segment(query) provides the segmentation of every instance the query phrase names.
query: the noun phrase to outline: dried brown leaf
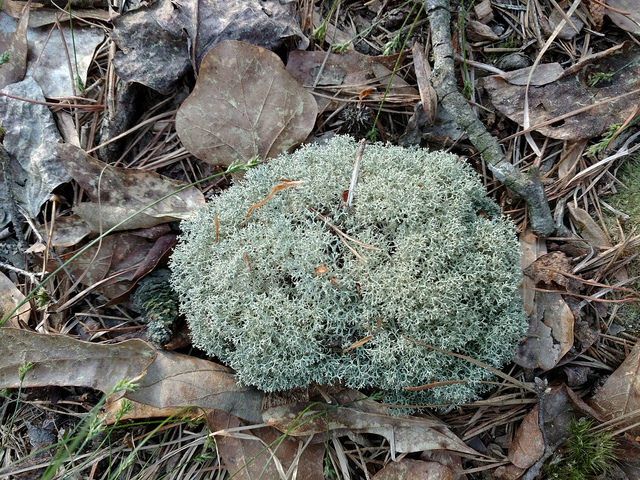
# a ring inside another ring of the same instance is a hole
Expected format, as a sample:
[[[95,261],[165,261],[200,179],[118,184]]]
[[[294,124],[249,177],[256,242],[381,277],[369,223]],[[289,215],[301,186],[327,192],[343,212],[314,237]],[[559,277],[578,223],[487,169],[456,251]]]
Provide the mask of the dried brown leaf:
[[[593,246],[607,248],[612,247],[611,242],[608,236],[592,218],[587,211],[569,203],[567,206],[571,218],[577,226],[578,233]]]
[[[430,125],[434,123],[437,115],[437,94],[430,81],[431,73],[430,66],[420,43],[416,42],[412,48],[413,59],[415,72],[423,110],[427,118],[427,123]]]
[[[606,0],[606,4],[611,8],[606,8],[606,15],[619,27],[631,33],[640,34],[640,10],[636,1],[634,0]],[[614,11],[613,9],[619,10],[621,13]]]
[[[239,419],[217,409],[208,415],[210,429],[215,432],[213,437],[223,464],[231,476],[241,480],[293,478],[285,473],[297,469],[297,478],[308,480],[324,480],[323,465],[325,449],[323,438],[316,441],[306,441],[312,439],[286,437],[280,444],[281,433],[273,428],[258,428],[236,432],[233,430],[245,425]]]
[[[228,165],[234,162],[244,162],[253,157],[264,159],[274,157],[301,143],[313,129],[317,114],[317,108],[314,98],[287,72],[278,55],[263,48],[236,41],[228,40],[216,44],[204,57],[194,90],[179,108],[176,117],[176,130],[186,149],[199,158],[210,163]]]
[[[79,148],[69,144],[58,144],[56,148],[58,158],[71,177],[83,187],[92,202],[82,203],[75,207],[77,213],[98,232],[111,228],[131,214],[169,194],[185,187],[185,183],[148,171],[115,167],[111,166],[92,157]],[[196,208],[204,204],[204,195],[194,187],[190,187],[149,208],[119,228],[119,230],[143,228],[186,218]]]
[[[520,235],[521,259],[521,267],[523,271],[530,267],[536,259],[543,255],[547,252],[545,240],[539,238],[529,230]],[[525,276],[521,284],[520,291],[523,301],[523,305],[526,315],[531,316],[535,310],[535,283],[532,278]]]
[[[385,413],[384,408],[377,403],[360,397],[345,405],[337,406],[316,404],[312,405],[297,403],[269,408],[263,412],[263,419],[265,423],[291,435],[302,436],[333,431],[338,435],[342,432],[369,433],[383,436],[390,442],[392,457],[396,452],[416,452],[426,450],[450,450],[473,456],[480,455],[476,451],[467,446],[440,421],[427,418],[411,417],[395,417]],[[304,410],[304,415],[298,417]]]
[[[530,319],[530,324],[526,340],[520,344],[513,358],[514,363],[530,369],[539,368],[543,370],[548,370],[554,367],[573,345],[573,338],[574,319],[573,314],[561,295],[556,293],[536,292],[535,301],[536,312]]]
[[[388,464],[373,476],[371,480],[453,480],[454,477],[451,469],[437,462],[427,462],[420,460],[409,459],[405,458],[399,462],[393,462]]]
[[[218,409],[252,422],[261,422],[261,410],[263,394],[252,387],[241,387],[237,385],[234,374],[230,369],[210,361],[171,352],[159,351],[155,360],[149,367],[145,376],[140,380],[138,389],[125,395],[131,401],[150,406],[155,409],[182,408],[192,406],[208,409]]]
[[[530,83],[531,86],[542,86],[553,82],[559,79],[563,75],[564,70],[560,64],[556,63],[550,63],[548,64],[541,64],[536,66],[535,70]],[[526,85],[532,66],[503,73],[498,76],[513,85]]]
[[[591,107],[587,110],[535,129],[549,138],[573,141],[593,138],[603,133],[611,124],[624,122],[635,109],[640,99],[640,69],[636,60],[640,54],[640,50],[634,46],[623,55],[614,55],[594,61],[591,72],[617,72],[608,81],[592,86],[588,82],[589,78],[582,72],[565,76],[551,83],[541,86],[530,86],[528,91],[529,123],[533,126],[551,121],[563,115],[572,113],[580,108]],[[491,102],[501,113],[520,125],[524,126],[524,108],[525,86],[513,85],[498,76],[484,78],[484,84]],[[621,95],[626,96],[612,100]]]
[[[75,245],[92,232],[92,230],[87,223],[79,215],[70,215],[72,216],[56,217],[53,227],[53,232],[49,239],[49,233],[44,226],[39,230],[42,236],[47,239],[49,247],[70,247]]]
[[[479,42],[484,41],[497,41],[501,38],[487,25],[475,20],[469,20],[468,18],[465,22],[465,27],[467,38],[470,40]]]
[[[518,468],[525,469],[531,466],[541,457],[544,452],[544,443],[542,435],[538,425],[538,410],[535,406],[524,418],[516,433],[516,434],[509,448],[508,458]]]
[[[397,59],[397,55],[387,56],[369,56],[353,51],[342,54],[327,53],[320,51],[304,51],[298,50],[290,52],[286,68],[300,83],[313,92],[317,90],[325,96],[315,96],[320,111],[334,110],[338,107],[339,103],[326,98],[327,91],[334,93],[337,88],[343,96],[353,98],[358,95],[364,87],[375,87],[378,95],[370,94],[367,98],[372,101],[380,101],[391,77],[393,67]],[[385,102],[386,104],[414,102],[419,96],[418,91],[410,85],[398,75],[394,75]]]
[[[528,267],[524,270],[524,274],[533,279],[536,285],[542,283],[549,286],[556,284],[568,288],[570,283],[568,278],[561,273],[572,274],[571,262],[564,252],[555,251],[541,256],[537,259]]]
[[[637,412],[625,421],[623,425],[636,423],[640,414],[640,342],[638,342],[621,365],[610,375],[604,384],[591,399],[591,405],[607,419],[613,419],[633,412]],[[631,432],[636,435],[640,435],[640,428],[636,426]]]
[[[116,344],[97,344],[74,339],[67,335],[49,334],[40,334],[20,329],[4,328],[0,330],[0,388],[17,388],[20,384],[18,372],[21,366],[33,361],[34,366],[25,376],[22,386],[26,388],[52,386],[80,386],[93,388],[105,392],[110,392],[117,383],[124,379],[135,379],[145,372],[156,356],[155,350],[143,341],[135,339]]]
[[[3,318],[11,312],[20,303],[24,300],[25,296],[20,292],[9,278],[0,271],[0,318]],[[12,327],[19,328],[21,327],[20,323],[27,324],[29,319],[31,309],[29,302],[20,307],[16,313],[11,317],[7,321],[4,325],[6,327]]]
[[[159,225],[152,228],[124,233],[118,233],[106,236],[103,240],[89,248],[67,266],[75,278],[82,284],[90,287],[100,283],[96,289],[106,297],[112,299],[118,298],[131,289],[140,278],[150,272],[165,258],[177,241],[177,236],[171,232],[167,225]],[[70,258],[74,252],[62,256],[63,260]]]

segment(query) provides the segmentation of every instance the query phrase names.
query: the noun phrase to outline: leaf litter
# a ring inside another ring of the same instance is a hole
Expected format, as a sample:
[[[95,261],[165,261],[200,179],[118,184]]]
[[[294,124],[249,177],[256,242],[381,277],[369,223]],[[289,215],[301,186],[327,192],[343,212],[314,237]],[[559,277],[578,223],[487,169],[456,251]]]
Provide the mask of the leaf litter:
[[[482,177],[523,232],[523,302],[537,333],[524,338],[520,353],[525,367],[512,366],[512,376],[522,382],[535,376],[548,378],[553,389],[542,397],[544,426],[548,438],[560,440],[570,416],[591,416],[617,432],[623,454],[621,478],[638,478],[635,393],[636,333],[617,324],[616,311],[632,297],[625,289],[634,278],[634,257],[640,244],[638,236],[627,228],[624,211],[611,211],[608,195],[626,187],[616,178],[618,167],[633,155],[636,111],[629,107],[635,95],[636,48],[622,43],[614,25],[634,32],[633,23],[622,26],[613,9],[597,8],[593,1],[561,30],[579,45],[590,27],[590,50],[572,55],[557,41],[534,72],[530,88],[530,123],[542,155],[536,159],[515,124],[525,125],[521,98],[530,70],[504,72],[485,80],[487,92],[477,88],[479,73],[495,67],[503,52],[534,55],[549,31],[565,21],[558,8],[545,2],[529,18],[513,7],[483,2],[469,15],[467,33],[472,31],[481,39],[466,43],[460,88],[470,82],[469,98],[492,133],[503,139],[507,160],[521,168],[538,167],[559,226],[555,237],[541,238],[528,232],[524,205],[485,173]],[[20,326],[47,332],[25,350],[42,364],[51,363],[42,385],[78,385],[105,388],[110,385],[108,364],[121,369],[119,349],[133,341],[142,355],[155,353],[152,366],[137,363],[144,373],[139,390],[108,404],[107,412],[112,420],[129,399],[132,410],[122,418],[136,419],[177,414],[188,406],[220,407],[245,420],[222,416],[217,440],[222,460],[231,470],[253,463],[274,479],[308,466],[305,478],[322,478],[325,468],[347,476],[361,471],[366,478],[385,478],[413,468],[425,475],[427,462],[443,477],[450,474],[430,449],[440,442],[476,460],[465,460],[467,479],[488,470],[505,478],[525,478],[540,459],[537,399],[505,380],[489,397],[428,417],[396,419],[374,402],[338,397],[338,403],[292,402],[262,410],[262,393],[237,386],[226,368],[190,355],[151,350],[138,340],[112,344],[108,342],[144,335],[144,331],[117,328],[137,321],[127,316],[126,294],[144,274],[159,266],[175,235],[166,224],[185,217],[205,198],[194,191],[190,200],[156,211],[109,237],[69,266],[71,276],[85,280],[83,292],[65,291],[69,281],[61,274],[45,285],[50,301],[43,309],[33,302],[19,310]],[[130,129],[122,164],[109,156],[103,165],[82,151],[99,147],[91,131],[100,119],[91,106],[109,102],[111,91],[95,87],[68,109],[65,139],[77,147],[63,146],[54,166],[64,161],[77,178],[69,189],[66,169],[60,171],[64,180],[55,185],[47,168],[40,172],[47,185],[20,201],[43,239],[38,243],[29,235],[32,250],[51,269],[59,265],[52,252],[68,259],[69,251],[123,219],[133,208],[179,185],[158,176],[144,177],[155,170],[192,182],[212,172],[190,155],[192,150],[182,136],[210,120],[204,110],[174,128],[175,109],[185,96],[181,83],[214,45],[201,26],[212,12],[207,3],[195,17],[192,4],[176,4],[178,16],[170,16],[166,1],[115,18],[119,53],[111,39],[91,65],[87,83],[99,81],[113,64],[122,77],[129,75],[178,100],[167,103],[162,118]],[[409,51],[383,55],[384,43],[399,26],[380,1],[351,6],[340,5],[327,26],[327,42],[350,43],[341,55],[326,52],[332,46],[303,34],[318,28],[328,11],[301,5],[301,24],[272,10],[272,20],[280,26],[293,25],[288,35],[265,33],[283,49],[288,39],[303,49],[309,39],[316,50],[288,52],[287,70],[298,80],[293,85],[314,94],[321,111],[308,116],[305,133],[285,137],[283,150],[310,136],[347,128],[341,114],[349,103],[360,113],[364,106],[375,108],[386,98],[376,127],[383,140],[398,140],[420,92],[436,122],[442,122],[442,107],[435,108],[428,85],[430,55],[413,65]],[[415,125],[416,136],[473,155],[461,131],[435,136],[428,121]],[[317,419],[291,431],[297,417],[308,407],[331,418],[331,435]],[[57,337],[80,335],[91,325],[101,331],[88,346],[66,345]],[[12,388],[25,358],[16,356],[14,347],[3,355]],[[258,449],[280,438],[281,432],[294,434],[279,453],[256,456]],[[31,11],[30,28],[55,21],[55,10],[40,8]],[[213,88],[256,108],[256,101],[226,88],[230,82],[212,81]],[[197,154],[209,163],[225,165],[243,158],[205,152]],[[106,10],[74,10],[74,17],[111,21]],[[47,202],[47,223],[42,221],[41,207],[53,191],[62,192],[69,203]],[[156,45],[173,46],[178,54],[147,61]],[[8,299],[2,308],[11,310],[21,299],[20,291],[7,282]],[[577,404],[612,372],[591,401],[595,409]],[[103,285],[112,305],[95,308],[96,294]],[[613,139],[595,139],[613,124],[624,124]],[[229,40],[241,40],[238,16],[229,25]],[[76,352],[73,361],[54,359],[57,347]],[[235,148],[247,147],[246,135],[234,134],[227,141]],[[46,119],[49,109],[25,104],[35,118]],[[114,181],[105,189],[95,189],[100,173]],[[7,0],[8,10],[18,19],[23,5]],[[619,11],[632,10],[625,2],[607,2]],[[211,74],[200,69],[197,81],[212,82]],[[213,193],[224,187],[224,180],[206,185]],[[385,27],[372,37],[366,29],[379,23]],[[151,196],[136,204],[149,184],[153,186]],[[400,68],[385,91],[399,54]],[[39,177],[30,172],[25,185],[35,184]],[[148,30],[133,32],[141,18]],[[360,31],[367,42],[350,41]],[[150,169],[146,172],[122,167],[136,165]],[[43,141],[45,151],[60,140]],[[112,64],[104,52],[118,52]],[[234,5],[219,18],[231,18]],[[515,21],[520,27],[516,36],[510,28]],[[606,13],[616,24],[601,22]],[[633,22],[635,11],[621,16]],[[28,292],[28,281],[15,284]],[[29,278],[13,271],[11,279]],[[51,218],[57,226],[49,238]],[[478,451],[493,463],[482,463]],[[78,311],[87,304],[89,317]],[[250,145],[249,152],[267,151]],[[606,43],[595,32],[606,32]],[[161,42],[148,41],[156,33]],[[19,123],[24,114],[14,110]],[[100,364],[100,376],[91,373]],[[237,57],[252,57],[243,50]],[[105,347],[98,353],[90,345]]]

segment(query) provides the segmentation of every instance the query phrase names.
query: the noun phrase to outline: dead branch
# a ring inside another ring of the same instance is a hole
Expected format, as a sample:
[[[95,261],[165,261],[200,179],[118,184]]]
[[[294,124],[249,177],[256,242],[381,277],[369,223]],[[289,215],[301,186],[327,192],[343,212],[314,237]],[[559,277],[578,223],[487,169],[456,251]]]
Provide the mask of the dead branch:
[[[486,129],[458,89],[454,71],[454,58],[450,27],[450,0],[425,0],[431,30],[434,61],[434,68],[432,73],[431,82],[437,93],[440,103],[455,119],[457,124],[465,131],[472,143],[478,150],[497,179],[524,199],[529,208],[529,216],[533,231],[545,236],[550,234],[556,229],[544,190],[536,168],[531,168],[526,174],[507,161],[497,140]]]

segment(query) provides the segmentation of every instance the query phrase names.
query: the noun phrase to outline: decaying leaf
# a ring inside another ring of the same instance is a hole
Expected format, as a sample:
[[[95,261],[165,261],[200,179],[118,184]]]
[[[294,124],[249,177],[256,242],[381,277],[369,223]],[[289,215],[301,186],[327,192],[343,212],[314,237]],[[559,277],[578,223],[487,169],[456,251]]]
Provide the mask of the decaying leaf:
[[[312,92],[336,94],[335,90],[339,88],[341,96],[352,98],[359,95],[364,87],[375,87],[375,92],[368,95],[367,100],[373,102],[381,101],[392,73],[397,56],[369,56],[353,51],[342,54],[327,53],[320,51],[302,51],[298,50],[290,52],[287,64],[287,69],[298,81]],[[399,76],[394,74],[385,103],[403,103],[416,101],[419,97],[419,93]],[[319,95],[315,96],[319,110],[324,111],[334,109],[338,106],[336,102]]]
[[[573,345],[574,315],[560,294],[554,293],[536,292],[535,299],[535,312],[530,318],[530,325],[525,342],[520,344],[513,359],[514,363],[529,369],[537,369],[548,370],[554,367]]]
[[[61,16],[60,8],[46,8],[40,3],[32,2],[29,21],[29,28],[33,29],[58,22],[64,24],[68,19],[68,15]],[[72,12],[74,20],[83,19],[88,19],[99,20],[105,22],[112,20],[108,11],[97,8],[77,8],[75,4],[73,5]],[[16,0],[4,0],[2,11],[16,19],[20,19],[25,5],[28,1]]]
[[[3,143],[9,155],[8,169],[11,176],[12,194],[19,206],[31,218],[37,217],[43,204],[55,188],[70,178],[57,159],[55,146],[61,139],[51,113],[47,106],[1,96],[0,101],[0,123],[5,131]],[[33,78],[28,76],[24,81],[10,85],[3,89],[4,93],[41,102],[46,101],[41,89]],[[0,181],[0,225],[6,224],[10,220],[9,200],[4,181]]]
[[[439,421],[421,417],[394,417],[385,412],[382,406],[358,394],[355,398],[350,390],[344,393],[351,396],[352,400],[346,404],[338,406],[316,404],[312,405],[296,403],[268,408],[263,413],[263,419],[265,423],[293,436],[303,436],[330,431],[335,431],[337,435],[345,432],[368,433],[384,436],[389,442],[393,459],[396,453],[415,452],[426,450],[452,450],[466,455],[475,456],[481,455],[466,445]],[[300,416],[304,410],[304,415]]]
[[[70,247],[78,244],[84,238],[92,232],[88,224],[79,215],[70,215],[72,216],[56,217],[50,237],[49,232],[44,226],[39,230],[41,235],[46,239],[49,247]],[[40,245],[37,249],[30,249],[34,252],[40,252],[45,250],[44,245]]]
[[[169,93],[184,74],[192,68],[190,49],[195,48],[195,66],[200,65],[206,53],[219,42],[234,39],[275,51],[290,39],[298,43],[300,48],[307,48],[308,40],[302,32],[296,19],[296,2],[276,0],[205,0],[196,2],[174,2],[170,0],[159,0],[150,7],[128,12],[114,20],[113,36],[121,51],[116,54],[114,64],[118,76],[125,81],[142,83],[164,94]]]
[[[548,64],[541,64],[536,66],[535,70],[530,83],[531,86],[542,86],[553,82],[559,79],[565,71],[559,63],[550,63]],[[526,85],[532,67],[527,67],[521,69],[510,71],[498,76],[513,85]]]
[[[153,361],[156,354],[154,349],[143,341],[135,339],[116,344],[97,344],[74,339],[67,335],[49,334],[41,334],[13,328],[1,328],[0,333],[0,388],[16,388],[20,385],[19,368],[30,362],[34,364],[33,368],[26,374],[22,386],[26,388],[52,386],[84,386],[107,392],[111,391],[116,384],[124,379],[134,380],[140,376]]]
[[[551,138],[574,141],[596,137],[604,132],[611,124],[624,122],[634,110],[640,99],[640,66],[637,61],[640,51],[637,47],[633,47],[621,55],[614,55],[595,61],[589,68],[589,75],[584,70],[545,85],[529,87],[529,111],[530,125],[534,126],[547,122],[548,124],[536,128],[540,133]],[[513,85],[498,76],[484,78],[484,85],[494,106],[503,114],[520,125],[524,125],[524,100],[525,86]],[[590,75],[601,73],[615,73],[611,78],[594,86],[590,85]],[[560,116],[590,105],[595,105],[586,111],[551,123],[550,122]],[[617,100],[613,98],[625,95]]]
[[[52,35],[49,29],[39,29],[33,27],[33,17],[39,15],[38,10],[31,10],[30,15],[26,15],[20,18],[19,22],[5,13],[0,13],[0,29],[4,32],[15,32],[15,35],[25,37],[28,41],[28,57],[27,53],[27,44],[24,45],[24,58],[21,70],[22,74],[10,83],[18,82],[24,78],[25,71],[37,81],[46,97],[68,97],[74,95],[74,85],[76,73],[84,85],[86,81],[87,72],[93,58],[95,49],[104,39],[104,32],[100,29],[74,24],[73,30],[67,25],[61,25],[62,35],[57,31]],[[60,54],[66,49],[74,54],[74,61],[70,64],[60,61]],[[12,58],[18,59],[23,53],[10,52],[10,63],[2,66],[0,72],[4,72],[6,67],[12,67]],[[0,41],[0,53],[4,50]],[[76,88],[75,95],[80,95]],[[25,28],[29,21],[29,29]],[[65,45],[61,36],[64,36]],[[74,73],[69,72],[70,67]]]
[[[454,480],[453,472],[447,467],[437,462],[427,462],[420,460],[409,459],[405,458],[399,462],[391,462],[373,476],[371,480],[411,480],[415,479],[424,480]]]
[[[138,389],[125,395],[131,401],[162,409],[175,407],[180,408],[195,406],[206,409],[218,409],[253,423],[261,423],[261,410],[263,394],[252,387],[238,387],[234,374],[230,369],[210,361],[171,352],[161,351],[147,370],[145,377],[140,380]]]
[[[423,110],[426,116],[427,124],[433,124],[437,115],[437,94],[430,81],[431,73],[431,69],[422,47],[418,41],[412,46],[412,51],[416,76]]]
[[[591,217],[587,211],[568,203],[567,206],[571,218],[577,227],[578,233],[594,247],[608,248],[611,247],[611,242],[608,236],[596,222]]]
[[[538,258],[528,267],[523,270],[524,274],[533,279],[536,284],[544,284],[548,286],[555,284],[568,288],[570,283],[569,278],[562,273],[571,274],[572,271],[570,259],[562,252],[557,251],[542,255]]]
[[[17,24],[13,30],[9,30],[3,29],[0,33],[0,52],[6,52],[9,60],[0,67],[0,88],[3,88],[10,84],[22,81],[26,72],[27,62],[27,27],[29,20],[29,16],[30,8],[25,8]]]
[[[624,361],[609,377],[604,384],[591,399],[590,404],[608,420],[617,418],[635,411],[635,414],[624,421],[620,426],[629,425],[638,422],[640,406],[640,342],[638,342]],[[631,432],[635,435],[640,435],[640,429],[637,425]]]
[[[100,233],[114,226],[135,212],[172,192],[185,189],[149,208],[117,229],[121,230],[152,227],[159,224],[186,218],[194,209],[204,204],[204,195],[194,187],[185,188],[185,183],[148,171],[114,167],[92,157],[79,148],[69,144],[58,144],[56,148],[57,156],[71,177],[83,187],[92,202],[79,203],[73,210],[89,225],[93,232]]]
[[[640,34],[640,11],[637,4],[634,0],[607,0],[605,4],[613,8],[606,8],[604,13],[619,27],[631,33]],[[626,14],[618,13],[620,12],[624,12]]]
[[[547,252],[545,240],[539,238],[529,230],[521,234],[519,239],[522,253],[521,258],[521,267],[523,271],[530,267],[536,259],[543,255]],[[523,305],[526,315],[531,316],[535,310],[535,282],[530,276],[524,276],[521,284],[520,291],[523,301]]]
[[[589,408],[577,395],[564,385],[551,389],[551,392],[545,395],[543,418],[547,443],[551,445],[559,445],[569,437],[571,421],[578,415],[593,413]],[[543,455],[545,447],[538,421],[538,406],[535,406],[523,419],[509,448],[508,458],[516,468],[512,469],[505,469],[498,478],[520,478],[516,474],[530,467]]]
[[[24,296],[16,287],[7,276],[0,272],[0,319],[4,318],[7,315],[20,303],[24,300]],[[29,319],[31,309],[29,302],[20,307],[16,313],[11,317],[7,321],[4,325],[6,327],[11,327],[20,328],[20,322],[26,325]]]
[[[311,131],[315,123],[317,112],[315,100],[285,69],[279,57],[268,50],[240,42],[230,40],[219,43],[208,52],[203,61],[197,82],[191,95],[183,102],[176,115],[176,130],[185,147],[197,157],[210,163],[227,165],[236,162],[244,162],[253,157],[264,159],[274,157],[301,143]]]
[[[324,480],[323,465],[325,447],[323,438],[314,439],[311,437],[302,439],[287,437],[280,443],[281,433],[271,427],[237,431],[236,430],[244,425],[239,419],[219,410],[214,410],[208,414],[209,425],[216,443],[217,451],[220,456],[224,466],[234,479],[249,480],[260,478],[276,479],[283,478],[294,478],[291,474],[296,469],[298,478],[308,480]]]
[[[88,249],[67,266],[74,277],[82,284],[93,288],[107,298],[112,299],[118,298],[128,292],[139,279],[154,269],[169,253],[177,241],[177,237],[166,224],[147,229],[109,235]],[[63,260],[70,258],[74,252],[62,256]]]

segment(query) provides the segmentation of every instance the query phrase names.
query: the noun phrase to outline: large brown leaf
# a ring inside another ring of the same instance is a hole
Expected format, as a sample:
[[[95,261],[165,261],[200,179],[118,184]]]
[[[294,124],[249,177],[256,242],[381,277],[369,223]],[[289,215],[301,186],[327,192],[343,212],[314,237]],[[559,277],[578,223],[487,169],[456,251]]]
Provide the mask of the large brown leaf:
[[[279,57],[266,49],[237,41],[227,40],[215,45],[204,57],[198,79],[191,95],[183,102],[176,115],[176,130],[185,148],[200,159],[215,164],[229,165],[234,162],[243,162],[256,156],[262,159],[274,157],[301,143],[312,130],[317,116],[317,107],[314,99],[285,69]]]
[[[182,408],[192,406],[208,409],[218,409],[251,422],[261,423],[260,411],[262,404],[263,394],[252,387],[241,387],[237,385],[234,374],[230,369],[210,361],[171,352],[159,351],[153,364],[149,367],[145,376],[139,383],[139,387],[136,391],[127,393],[126,397],[132,401],[158,409]]]
[[[25,375],[22,387],[67,386],[80,386],[89,387],[108,393],[119,382],[124,379],[132,380],[140,376],[153,361],[156,354],[153,348],[141,340],[128,340],[121,343],[108,345],[91,343],[74,339],[67,335],[50,334],[46,335],[13,328],[2,328],[0,332],[0,388],[16,388],[20,385],[19,376],[19,368],[29,362],[34,362],[33,368]]]
[[[94,232],[101,232],[114,226],[131,214],[170,193],[185,187],[185,183],[165,177],[154,172],[135,169],[113,167],[90,156],[81,149],[70,144],[57,144],[56,149],[58,158],[71,177],[79,183],[87,193],[92,202],[80,203],[74,207],[75,212],[84,219]],[[120,230],[151,227],[155,225],[185,218],[196,208],[204,204],[204,195],[194,187],[191,187],[156,204],[118,228]]]

